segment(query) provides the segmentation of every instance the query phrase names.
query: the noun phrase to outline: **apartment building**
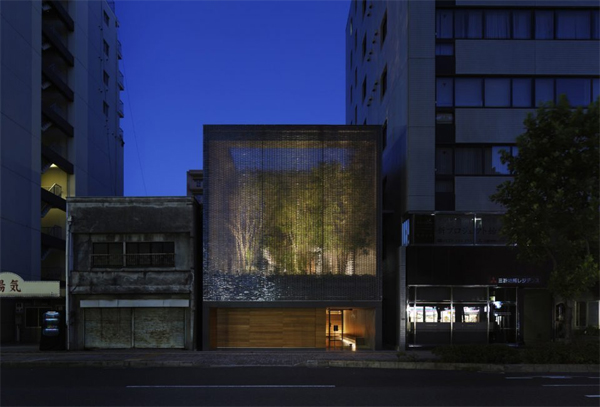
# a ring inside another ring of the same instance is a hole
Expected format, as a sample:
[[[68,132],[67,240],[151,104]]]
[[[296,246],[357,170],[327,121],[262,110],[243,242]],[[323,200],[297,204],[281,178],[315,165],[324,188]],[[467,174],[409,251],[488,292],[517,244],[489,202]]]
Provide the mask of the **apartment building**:
[[[202,310],[202,349],[253,348],[375,349],[381,348],[381,276],[378,259],[380,255],[380,195],[379,185],[380,127],[330,126],[204,126],[204,178]]]
[[[1,236],[0,271],[15,273],[25,281],[53,280],[62,282],[60,298],[29,297],[23,292],[20,298],[14,297],[17,293],[2,292],[2,341],[36,341],[39,335],[40,313],[45,310],[64,306],[66,207],[66,198],[74,196],[118,196],[123,194],[123,133],[119,126],[123,113],[123,105],[119,96],[124,87],[119,65],[121,45],[118,39],[118,21],[114,11],[114,2],[97,1],[37,0],[33,1],[4,1],[0,2],[1,90],[1,166],[0,228]]]
[[[346,29],[346,123],[355,125],[378,124],[384,127],[382,179],[384,228],[383,269],[383,298],[384,344],[391,347],[420,346],[454,343],[528,343],[552,338],[555,312],[550,294],[545,290],[549,267],[536,267],[516,261],[516,248],[507,247],[498,232],[503,208],[488,199],[498,184],[512,177],[498,157],[503,149],[516,155],[515,138],[524,131],[523,120],[540,102],[554,101],[564,93],[574,106],[585,106],[599,96],[599,11],[597,1],[488,0],[424,1],[417,0],[393,1],[354,0],[351,4]],[[598,300],[592,297],[580,306],[587,323],[598,325]]]

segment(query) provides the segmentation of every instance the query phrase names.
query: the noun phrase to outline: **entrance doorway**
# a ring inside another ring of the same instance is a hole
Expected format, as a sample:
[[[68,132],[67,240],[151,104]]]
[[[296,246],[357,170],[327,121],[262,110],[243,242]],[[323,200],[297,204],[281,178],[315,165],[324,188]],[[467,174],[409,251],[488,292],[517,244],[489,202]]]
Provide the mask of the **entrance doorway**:
[[[328,321],[327,328],[327,350],[344,350],[344,310],[340,309],[327,309],[327,317]]]

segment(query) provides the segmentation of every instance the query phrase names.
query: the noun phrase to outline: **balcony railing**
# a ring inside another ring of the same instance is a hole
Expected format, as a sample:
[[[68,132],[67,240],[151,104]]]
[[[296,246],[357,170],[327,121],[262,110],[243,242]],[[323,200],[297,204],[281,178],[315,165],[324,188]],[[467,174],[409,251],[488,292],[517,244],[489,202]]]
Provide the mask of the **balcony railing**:
[[[118,71],[117,78],[117,82],[120,90],[124,90],[124,76],[122,72],[120,71]]]
[[[135,267],[174,267],[175,263],[175,257],[174,253],[154,253],[150,254],[91,254],[91,263],[92,267],[108,267],[112,268]]]
[[[57,196],[62,197],[62,186],[58,184],[55,183],[51,186],[42,186],[42,188],[48,191]]]
[[[124,117],[124,105],[122,101],[120,99],[118,102],[117,111],[118,115],[122,118]]]

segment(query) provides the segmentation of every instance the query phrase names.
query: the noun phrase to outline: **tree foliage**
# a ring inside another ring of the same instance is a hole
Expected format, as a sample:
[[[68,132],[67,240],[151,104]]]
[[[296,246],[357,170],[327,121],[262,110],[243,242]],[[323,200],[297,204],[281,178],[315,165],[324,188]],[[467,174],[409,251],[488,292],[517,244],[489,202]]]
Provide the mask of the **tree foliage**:
[[[556,105],[549,103],[540,107],[534,115],[529,115],[525,122],[526,132],[517,138],[518,155],[513,156],[503,151],[502,159],[514,176],[512,180],[501,184],[491,199],[507,208],[503,220],[503,232],[511,244],[516,244],[522,258],[539,262],[550,259],[553,266],[548,286],[554,295],[567,302],[572,301],[598,281],[599,221],[599,100],[585,108],[572,109],[566,98],[562,97]]]

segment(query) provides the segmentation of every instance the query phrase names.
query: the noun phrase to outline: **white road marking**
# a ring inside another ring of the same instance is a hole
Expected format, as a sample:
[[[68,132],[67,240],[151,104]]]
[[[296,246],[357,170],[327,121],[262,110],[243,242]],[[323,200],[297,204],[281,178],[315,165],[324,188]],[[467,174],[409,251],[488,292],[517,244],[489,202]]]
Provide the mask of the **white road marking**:
[[[590,384],[592,385],[586,384],[565,384],[563,385],[542,385],[542,387],[598,387],[598,385],[596,384]]]
[[[555,379],[570,379],[574,377],[572,376],[521,376],[519,377],[506,377],[506,379],[531,379],[536,378]]]
[[[129,388],[335,388],[335,385],[131,385],[125,387]]]
[[[587,395],[584,397],[591,398],[600,398],[600,395]]]

